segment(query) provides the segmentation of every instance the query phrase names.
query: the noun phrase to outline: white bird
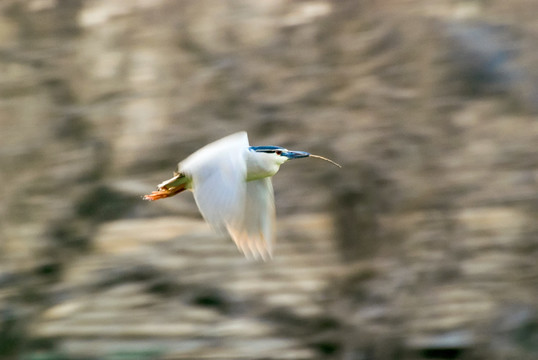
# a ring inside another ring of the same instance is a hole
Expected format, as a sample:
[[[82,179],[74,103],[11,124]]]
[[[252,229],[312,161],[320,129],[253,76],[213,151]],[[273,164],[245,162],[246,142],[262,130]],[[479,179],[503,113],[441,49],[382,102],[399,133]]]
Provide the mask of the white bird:
[[[144,196],[146,200],[157,200],[175,195],[185,190],[193,191],[195,201],[203,217],[216,231],[228,233],[234,241],[241,252],[248,258],[267,260],[272,257],[273,252],[275,220],[275,205],[271,177],[276,174],[283,163],[290,159],[309,157],[321,158],[341,167],[337,163],[323,157],[300,151],[291,151],[278,146],[249,146],[247,132],[238,132],[211,143],[198,150],[178,164],[178,170],[171,179],[165,181],[157,186],[158,190]]]

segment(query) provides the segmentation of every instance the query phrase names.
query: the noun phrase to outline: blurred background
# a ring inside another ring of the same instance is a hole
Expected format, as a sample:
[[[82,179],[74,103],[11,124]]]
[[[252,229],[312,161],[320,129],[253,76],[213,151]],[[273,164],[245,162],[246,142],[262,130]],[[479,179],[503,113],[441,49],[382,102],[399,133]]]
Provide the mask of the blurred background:
[[[538,3],[533,0],[342,0],[338,1],[160,0],[1,0],[0,7],[0,359],[8,359],[304,359],[382,360],[387,359],[537,359],[538,350]],[[140,198],[173,173],[177,162],[207,143],[239,130],[248,130],[251,145],[277,145],[327,156],[344,165],[342,170],[320,161],[307,159],[284,165],[274,180],[278,219],[278,239],[275,260],[264,264],[246,261],[228,238],[214,234],[201,218],[190,193],[150,204]]]

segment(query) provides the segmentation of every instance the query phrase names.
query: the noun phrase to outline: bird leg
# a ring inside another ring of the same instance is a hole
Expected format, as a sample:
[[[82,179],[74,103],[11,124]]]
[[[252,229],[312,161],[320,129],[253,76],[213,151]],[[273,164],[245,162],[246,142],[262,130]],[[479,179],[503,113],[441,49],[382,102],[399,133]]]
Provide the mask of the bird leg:
[[[187,185],[188,179],[184,174],[178,173],[174,173],[175,176],[172,178],[163,182],[157,186],[158,190],[151,193],[143,196],[143,199],[151,201],[157,200],[173,196],[187,189]]]

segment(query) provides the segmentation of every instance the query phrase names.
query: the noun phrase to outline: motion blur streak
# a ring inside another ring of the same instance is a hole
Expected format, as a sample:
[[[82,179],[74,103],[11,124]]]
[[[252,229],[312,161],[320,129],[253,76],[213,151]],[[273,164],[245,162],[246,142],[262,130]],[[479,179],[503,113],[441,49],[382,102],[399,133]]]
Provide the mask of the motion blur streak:
[[[413,359],[538,360],[538,221],[538,120],[538,1],[532,0],[377,0],[180,1],[172,0],[2,0],[0,4],[0,359],[9,359],[270,359]],[[140,201],[164,179],[170,179],[177,163],[206,144],[236,132],[247,131],[253,146],[271,144],[325,156],[343,165],[341,169],[315,159],[297,159],[282,167],[273,179],[276,215],[272,262],[246,261],[225,233],[216,234],[200,215],[194,197],[182,190],[181,180],[168,190],[183,194],[153,202]]]

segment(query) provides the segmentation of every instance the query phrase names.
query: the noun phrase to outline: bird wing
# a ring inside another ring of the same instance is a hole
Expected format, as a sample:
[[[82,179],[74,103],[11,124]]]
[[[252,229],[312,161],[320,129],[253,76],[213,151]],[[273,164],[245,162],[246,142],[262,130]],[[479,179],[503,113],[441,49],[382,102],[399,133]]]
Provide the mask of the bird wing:
[[[243,222],[247,187],[246,182],[246,156],[249,144],[246,132],[240,132],[228,136],[209,144],[195,152],[186,159],[179,163],[179,171],[188,174],[192,179],[192,188],[195,200],[201,213],[207,222],[218,231],[224,232],[230,227],[236,227]]]
[[[272,257],[275,220],[275,211],[274,196],[271,179],[268,177],[246,183],[246,197],[245,202],[244,215],[241,222],[228,225],[228,230],[239,249],[248,257],[252,257],[256,259],[260,257],[264,260]]]

